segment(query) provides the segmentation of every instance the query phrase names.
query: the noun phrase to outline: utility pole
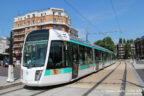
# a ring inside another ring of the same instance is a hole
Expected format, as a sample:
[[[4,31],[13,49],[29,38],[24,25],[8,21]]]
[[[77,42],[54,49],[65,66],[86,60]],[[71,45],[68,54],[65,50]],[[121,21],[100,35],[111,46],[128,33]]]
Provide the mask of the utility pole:
[[[7,82],[13,82],[14,80],[14,70],[13,57],[13,43],[12,32],[11,30],[10,37],[10,46],[9,50],[10,48],[9,57],[9,64],[8,73],[8,77]]]
[[[86,25],[86,42],[88,42],[88,34],[87,27],[87,23]]]

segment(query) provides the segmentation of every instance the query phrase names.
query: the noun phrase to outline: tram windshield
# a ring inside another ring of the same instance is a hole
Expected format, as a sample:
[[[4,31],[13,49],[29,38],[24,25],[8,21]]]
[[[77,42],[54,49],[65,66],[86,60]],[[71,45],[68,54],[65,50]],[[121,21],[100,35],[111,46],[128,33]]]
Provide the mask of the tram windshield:
[[[24,46],[23,57],[23,66],[26,67],[40,67],[44,66],[46,54],[47,52],[48,36],[48,31],[42,31],[44,32],[40,31],[35,31],[37,32],[31,32],[33,33],[29,34],[27,38]]]

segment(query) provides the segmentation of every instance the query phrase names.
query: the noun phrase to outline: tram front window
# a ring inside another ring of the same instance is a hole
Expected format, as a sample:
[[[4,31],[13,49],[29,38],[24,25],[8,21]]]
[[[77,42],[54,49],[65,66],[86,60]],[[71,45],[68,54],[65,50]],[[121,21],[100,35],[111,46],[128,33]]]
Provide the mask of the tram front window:
[[[44,66],[46,54],[47,52],[48,36],[48,32],[33,32],[33,34],[29,34],[29,36],[28,36],[24,46],[23,61],[23,66],[26,67],[40,67]]]

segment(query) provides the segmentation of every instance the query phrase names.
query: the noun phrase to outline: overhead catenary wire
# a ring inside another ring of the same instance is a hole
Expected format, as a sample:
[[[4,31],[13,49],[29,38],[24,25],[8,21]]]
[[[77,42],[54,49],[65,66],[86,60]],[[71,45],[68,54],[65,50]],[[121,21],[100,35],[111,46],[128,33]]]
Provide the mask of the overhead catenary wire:
[[[121,27],[119,21],[116,9],[115,8],[113,2],[113,0],[110,0],[110,3],[115,17],[116,21],[118,27],[120,32],[122,33]]]
[[[87,21],[87,23],[91,25],[99,31],[100,32],[88,32],[88,29],[87,31],[87,35],[98,34],[96,35],[100,34],[104,35],[110,33],[117,32],[121,32],[122,34],[122,31],[120,27],[119,20],[118,22],[117,14],[112,2],[110,3],[112,3],[112,7],[115,15],[116,17],[117,24],[119,29],[119,31],[115,31],[107,32],[109,31],[105,32],[104,32],[98,29],[96,25],[94,24],[88,19],[79,11],[71,4],[66,0],[63,1],[70,7],[81,17],[86,21]]]
[[[98,27],[94,24],[88,19],[79,11],[71,4],[66,0],[63,1],[70,7],[81,17],[86,21],[88,21],[86,22],[96,28],[97,31],[98,30],[99,32],[103,32],[98,28],[97,28]]]

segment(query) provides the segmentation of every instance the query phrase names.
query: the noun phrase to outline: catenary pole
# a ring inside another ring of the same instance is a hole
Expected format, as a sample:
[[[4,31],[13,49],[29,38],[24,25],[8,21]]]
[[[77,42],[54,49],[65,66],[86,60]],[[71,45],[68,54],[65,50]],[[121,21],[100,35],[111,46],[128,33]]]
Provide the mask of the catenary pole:
[[[9,64],[8,73],[8,77],[7,82],[13,82],[14,80],[14,70],[13,57],[13,41],[12,32],[11,30],[10,37],[10,44],[9,51],[10,49],[9,54]]]

